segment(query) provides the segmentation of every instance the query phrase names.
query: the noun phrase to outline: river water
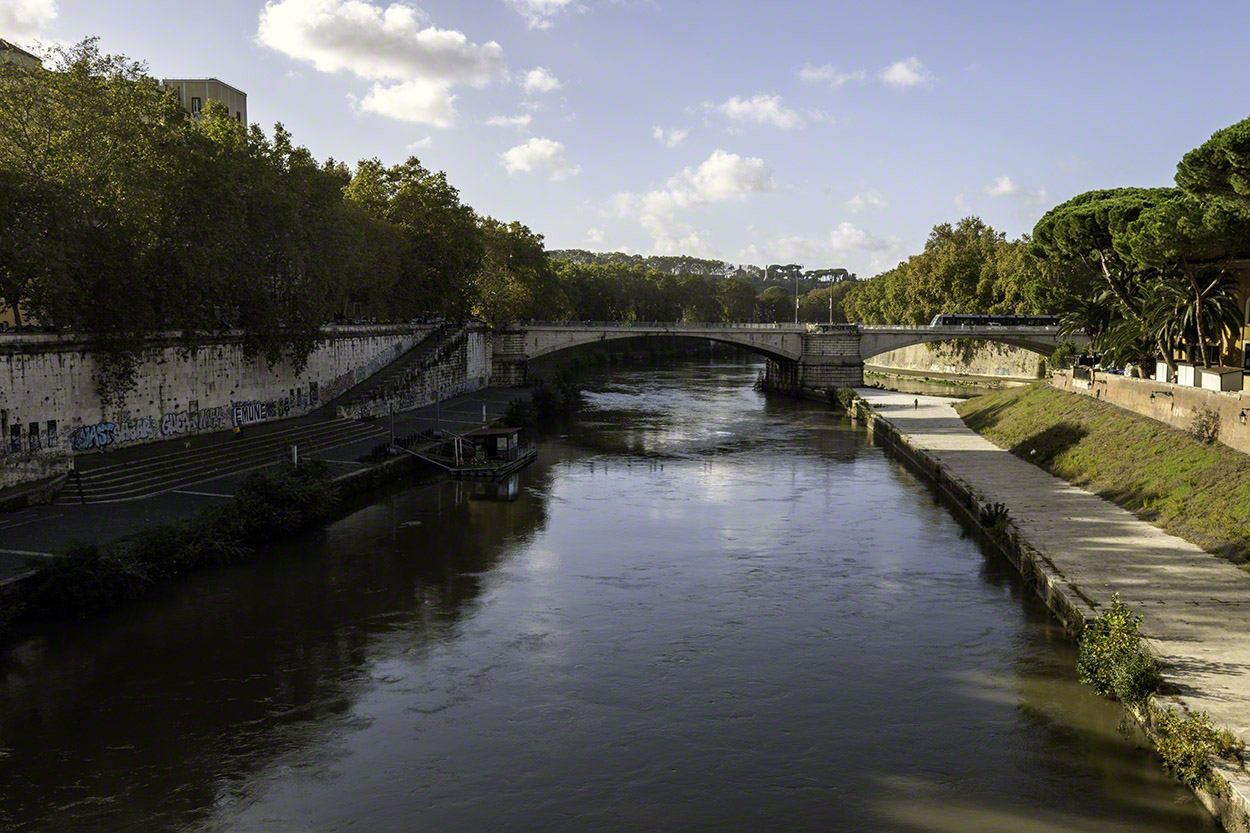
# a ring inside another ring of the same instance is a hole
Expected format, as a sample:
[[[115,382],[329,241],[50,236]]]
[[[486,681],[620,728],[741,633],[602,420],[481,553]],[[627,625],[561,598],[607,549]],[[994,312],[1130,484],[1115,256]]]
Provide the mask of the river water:
[[[822,405],[767,397],[752,390],[756,364],[686,363],[654,369],[614,369],[591,378],[588,410],[541,438],[540,460],[520,475],[513,500],[491,499],[453,481],[381,492],[339,521],[243,565],[189,576],[108,617],[55,627],[18,645],[4,663],[0,685],[0,828],[18,831],[318,831],[959,831],[1207,831],[1217,827],[1195,802],[1117,730],[1118,711],[1076,684],[1073,648],[1005,562],[985,554],[915,478]]]

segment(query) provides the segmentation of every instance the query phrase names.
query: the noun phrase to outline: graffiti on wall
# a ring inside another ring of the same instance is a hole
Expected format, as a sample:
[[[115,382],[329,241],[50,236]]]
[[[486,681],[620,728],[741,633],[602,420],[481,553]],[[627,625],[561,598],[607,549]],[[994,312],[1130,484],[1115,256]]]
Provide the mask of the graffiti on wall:
[[[292,409],[292,401],[289,397],[267,401],[253,400],[231,402],[232,425],[243,426],[288,416]]]
[[[58,420],[47,420],[45,424],[13,422],[7,425],[8,431],[0,431],[0,456],[16,453],[37,452],[55,448],[64,439],[74,452],[101,451],[127,444],[227,429],[232,426],[243,426],[285,417],[332,400],[403,355],[408,345],[401,342],[380,352],[366,363],[346,372],[323,384],[311,380],[306,388],[291,388],[287,395],[271,399],[233,401],[227,406],[198,409],[194,400],[189,409],[165,413],[157,417],[138,417],[112,421],[106,420],[57,431]]]
[[[102,450],[113,444],[117,424],[110,422],[102,422],[90,425],[84,425],[73,429],[70,434],[71,447],[76,451]]]
[[[319,388],[312,391],[315,395],[314,401],[329,402],[340,396],[359,382],[370,377],[404,354],[405,346],[401,343],[380,353],[364,365],[341,374]]]
[[[229,426],[229,410],[225,407],[204,408],[196,411],[185,411],[163,414],[161,418],[161,435],[166,437],[179,436],[193,432],[221,430]]]

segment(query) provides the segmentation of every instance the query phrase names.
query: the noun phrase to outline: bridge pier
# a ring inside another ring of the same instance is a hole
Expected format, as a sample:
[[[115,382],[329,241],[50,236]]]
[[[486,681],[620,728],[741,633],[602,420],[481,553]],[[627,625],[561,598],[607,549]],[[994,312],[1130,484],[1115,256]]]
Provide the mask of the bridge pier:
[[[769,358],[766,365],[765,382],[766,389],[799,395],[805,390],[828,390],[834,388],[859,386],[863,384],[863,363],[860,357],[860,332],[853,324],[825,332],[803,334],[802,339],[802,357],[797,361]]]

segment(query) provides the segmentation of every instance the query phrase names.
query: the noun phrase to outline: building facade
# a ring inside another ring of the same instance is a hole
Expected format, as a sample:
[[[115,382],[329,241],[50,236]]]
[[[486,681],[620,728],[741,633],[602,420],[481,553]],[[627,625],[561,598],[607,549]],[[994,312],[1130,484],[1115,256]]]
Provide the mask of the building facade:
[[[40,67],[42,63],[39,57],[0,37],[0,62],[12,63],[31,68]]]
[[[168,78],[161,81],[162,87],[176,91],[184,108],[194,116],[198,116],[209,100],[218,101],[225,105],[232,117],[244,124],[248,124],[247,103],[247,94],[215,78]]]

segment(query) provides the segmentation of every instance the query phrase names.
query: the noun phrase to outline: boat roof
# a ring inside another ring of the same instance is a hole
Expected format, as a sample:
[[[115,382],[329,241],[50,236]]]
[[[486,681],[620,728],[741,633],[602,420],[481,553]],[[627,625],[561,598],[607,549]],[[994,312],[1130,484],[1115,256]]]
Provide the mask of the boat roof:
[[[480,436],[503,435],[517,433],[522,429],[518,427],[496,427],[494,428],[480,428],[466,433],[465,436]]]

